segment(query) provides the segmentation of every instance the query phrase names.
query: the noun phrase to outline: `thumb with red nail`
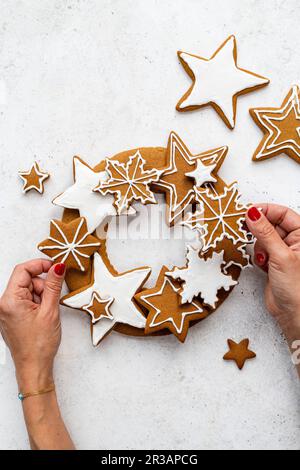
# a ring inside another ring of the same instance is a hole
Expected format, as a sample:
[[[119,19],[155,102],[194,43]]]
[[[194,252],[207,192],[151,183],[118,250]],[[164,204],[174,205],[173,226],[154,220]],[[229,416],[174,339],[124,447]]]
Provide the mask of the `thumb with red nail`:
[[[290,209],[282,206],[269,204],[260,204],[250,208],[247,213],[246,222],[249,229],[256,239],[255,250],[255,261],[257,265],[267,273],[267,280],[265,292],[266,305],[271,314],[275,317],[285,334],[290,345],[295,341],[300,339],[300,215]]]

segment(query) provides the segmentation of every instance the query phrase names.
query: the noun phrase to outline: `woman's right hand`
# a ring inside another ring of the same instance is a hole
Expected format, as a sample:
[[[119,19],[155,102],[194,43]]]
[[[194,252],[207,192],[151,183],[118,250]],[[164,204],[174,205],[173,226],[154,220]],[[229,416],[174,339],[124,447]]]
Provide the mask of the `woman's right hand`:
[[[282,206],[270,204],[259,204],[258,207],[252,207],[248,211],[246,220],[248,227],[257,240],[255,247],[255,256],[256,264],[267,273],[268,277],[265,293],[266,305],[269,311],[277,320],[291,346],[295,341],[300,340],[300,215],[290,209]]]

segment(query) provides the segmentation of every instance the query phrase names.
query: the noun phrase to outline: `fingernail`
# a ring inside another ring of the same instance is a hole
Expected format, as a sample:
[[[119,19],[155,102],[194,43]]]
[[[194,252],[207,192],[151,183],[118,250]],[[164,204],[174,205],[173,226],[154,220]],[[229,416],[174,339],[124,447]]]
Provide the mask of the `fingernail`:
[[[260,253],[259,252],[256,256],[257,263],[260,265],[266,264],[265,263],[266,258],[264,254]]]
[[[261,217],[261,213],[257,208],[253,206],[248,211],[248,217],[249,217],[251,221],[255,222],[259,220]]]
[[[59,276],[63,276],[65,272],[66,268],[66,265],[64,263],[60,263],[60,264],[55,265],[54,270],[55,274]]]

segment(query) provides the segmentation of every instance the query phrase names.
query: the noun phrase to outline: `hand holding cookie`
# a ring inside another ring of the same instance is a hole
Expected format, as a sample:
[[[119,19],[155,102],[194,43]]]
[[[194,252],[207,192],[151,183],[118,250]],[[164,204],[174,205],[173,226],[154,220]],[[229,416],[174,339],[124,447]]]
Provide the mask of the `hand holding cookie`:
[[[257,240],[255,247],[256,261],[257,265],[268,273],[268,282],[266,288],[266,304],[269,311],[277,320],[291,345],[294,341],[300,338],[300,216],[292,210],[282,206],[269,204],[260,205],[261,211],[254,207],[250,208],[247,214],[247,225]]]
[[[52,372],[54,359],[60,343],[61,331],[59,313],[59,299],[64,278],[65,266],[61,264],[53,266],[51,261],[38,259],[19,265],[15,268],[4,293],[0,300],[0,329],[3,337],[12,355],[15,364],[17,378],[20,389],[37,390],[48,386],[53,381]],[[42,273],[47,274],[46,280],[39,277]]]

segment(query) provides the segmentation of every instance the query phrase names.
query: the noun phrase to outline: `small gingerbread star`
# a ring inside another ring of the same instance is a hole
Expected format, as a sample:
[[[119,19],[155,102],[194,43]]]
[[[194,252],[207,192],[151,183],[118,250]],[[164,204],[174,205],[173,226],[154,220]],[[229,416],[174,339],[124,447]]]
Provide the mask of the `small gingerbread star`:
[[[44,183],[50,176],[48,173],[41,171],[37,162],[34,162],[34,163],[29,171],[19,172],[19,175],[22,179],[24,181],[23,192],[26,193],[32,190],[34,190],[42,194],[44,193]]]
[[[115,299],[112,298],[102,299],[98,293],[97,292],[93,292],[92,298],[90,304],[86,306],[83,307],[83,310],[90,314],[92,318],[92,322],[93,324],[97,322],[103,318],[106,318],[110,320],[113,320],[113,316],[111,313],[110,308]]]
[[[239,343],[237,343],[230,339],[228,339],[228,344],[230,351],[224,355],[223,359],[227,361],[235,361],[239,369],[242,370],[244,366],[246,361],[252,359],[256,357],[256,355],[253,351],[249,350],[249,339],[245,339],[243,340]]]

